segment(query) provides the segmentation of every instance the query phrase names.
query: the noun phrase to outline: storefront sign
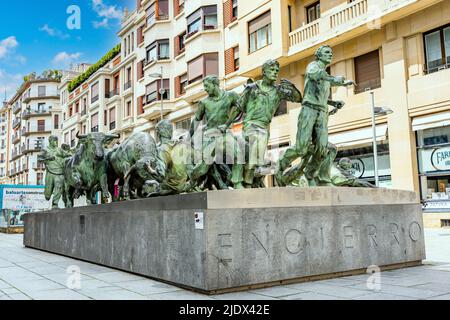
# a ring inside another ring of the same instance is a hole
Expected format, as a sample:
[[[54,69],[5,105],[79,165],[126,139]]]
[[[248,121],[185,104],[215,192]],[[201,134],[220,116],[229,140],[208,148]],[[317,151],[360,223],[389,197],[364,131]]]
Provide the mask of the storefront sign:
[[[433,168],[437,171],[450,170],[450,147],[444,147],[442,148],[438,148],[433,150],[431,154],[431,164]]]
[[[355,159],[351,159],[352,166],[351,173],[354,176],[358,178],[362,178],[364,176],[365,170],[365,166],[364,161],[358,158],[353,158]]]
[[[425,201],[427,202],[423,202],[422,208],[425,210],[440,210],[438,209],[444,210],[448,210],[450,207],[450,201]]]

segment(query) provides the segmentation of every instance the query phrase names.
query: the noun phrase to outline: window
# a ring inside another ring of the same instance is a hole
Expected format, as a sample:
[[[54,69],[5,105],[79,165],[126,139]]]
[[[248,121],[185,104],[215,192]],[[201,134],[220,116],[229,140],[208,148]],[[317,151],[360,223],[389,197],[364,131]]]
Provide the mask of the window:
[[[95,84],[91,86],[91,103],[92,103],[96,102],[99,98],[99,82],[96,82]]]
[[[450,219],[441,219],[441,227],[450,227]]]
[[[72,129],[70,132],[70,144],[71,148],[75,147],[75,139],[76,135],[75,133],[75,129]]]
[[[360,93],[368,90],[372,90],[381,87],[381,77],[379,61],[379,53],[377,49],[354,59],[355,73],[356,81],[357,85],[355,88],[355,94]]]
[[[185,51],[185,42],[186,32],[183,32],[183,33],[175,37],[175,57],[176,57]]]
[[[186,92],[186,87],[188,83],[187,76],[187,74],[183,74],[185,75],[180,76],[180,94],[185,94]]]
[[[169,1],[167,0],[158,0],[158,20],[167,20],[169,17]]]
[[[249,22],[248,29],[249,27],[249,52],[251,53],[269,45],[272,43],[271,17],[271,13],[270,11]]]
[[[187,79],[187,74],[184,74],[177,77],[176,76],[175,84],[176,88],[175,89],[176,92],[175,93],[176,98],[177,98],[186,93]]]
[[[46,86],[38,86],[38,95],[39,97],[43,97],[46,96]]]
[[[179,131],[189,131],[190,129],[191,123],[191,119],[189,118],[187,119],[186,119],[179,121],[175,123],[175,129]]]
[[[185,0],[178,0],[178,5],[177,14],[178,14],[184,11],[185,4]]]
[[[160,101],[161,99],[161,80],[156,80],[146,86],[146,104],[149,104],[156,101]],[[170,83],[169,79],[164,79],[163,82],[163,86],[164,91],[162,95],[163,96],[163,100],[168,100],[170,95]]]
[[[287,103],[284,99],[283,101],[281,101],[280,105],[274,116],[278,116],[282,115],[287,114]]]
[[[116,112],[115,107],[114,107],[109,110],[109,130],[114,130],[116,127]]]
[[[218,23],[217,18],[217,5],[209,6],[202,7],[187,17],[187,25],[188,23],[187,32],[187,38],[202,30],[218,29],[217,28]]]
[[[45,120],[40,120],[36,121],[38,122],[38,132],[41,132],[45,131]]]
[[[238,15],[238,0],[232,0],[232,18],[237,19]]]
[[[131,115],[132,110],[131,101],[128,101],[126,104],[126,108],[125,113],[126,117],[130,117],[132,114]]]
[[[59,116],[60,115],[56,114],[54,116],[54,129],[59,129]]]
[[[139,27],[137,31],[137,37],[138,45],[139,45],[144,42],[144,33],[143,31],[145,27],[145,25],[143,25]]]
[[[169,50],[169,41],[168,39],[164,39],[162,40],[157,40],[149,46],[147,48],[147,64],[148,64],[156,60],[170,59]]]
[[[208,75],[218,75],[218,53],[207,53],[209,54],[204,54],[189,62],[188,63],[188,84],[192,83],[202,79]]]
[[[144,68],[145,60],[144,60],[137,62],[137,77],[138,79],[142,79],[144,76]]]
[[[149,26],[153,25],[156,20],[156,10],[155,12],[156,6],[156,2],[154,2],[150,7],[146,9],[146,20],[147,26]]]
[[[95,114],[91,116],[91,132],[97,132],[99,131],[98,122],[98,113],[95,113]]]
[[[36,175],[36,184],[39,186],[44,185],[44,173],[40,172],[39,171]]]
[[[438,29],[424,34],[424,40],[426,63],[426,73],[432,73],[449,67],[450,63],[450,25],[447,25]]]
[[[307,19],[307,23],[310,23],[320,18],[320,1],[319,1],[317,2],[316,2],[307,7],[306,6]]]
[[[238,70],[240,66],[239,51],[239,47],[235,47],[233,50],[234,58],[234,69],[237,70]]]

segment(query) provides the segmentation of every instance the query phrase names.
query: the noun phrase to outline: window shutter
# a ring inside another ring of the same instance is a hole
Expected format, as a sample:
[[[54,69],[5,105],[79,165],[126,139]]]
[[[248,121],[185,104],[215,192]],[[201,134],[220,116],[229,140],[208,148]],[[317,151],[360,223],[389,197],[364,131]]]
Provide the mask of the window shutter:
[[[356,88],[357,92],[361,92],[366,90],[368,88],[372,88],[372,89],[380,87],[381,83],[381,78],[379,62],[379,54],[378,50],[377,50],[358,57],[354,58],[355,67],[355,71],[356,81],[358,85]]]
[[[235,71],[234,60],[234,48],[231,48],[225,51],[225,74],[227,74],[227,75]]]
[[[188,77],[189,81],[191,81],[201,76],[203,76],[203,66],[204,56],[202,55],[188,63]]]
[[[271,23],[271,11],[269,11],[264,14],[249,22],[249,34],[251,34],[262,28],[267,25]]]
[[[226,27],[231,23],[232,19],[232,0],[226,0],[223,4],[224,23],[225,28]]]

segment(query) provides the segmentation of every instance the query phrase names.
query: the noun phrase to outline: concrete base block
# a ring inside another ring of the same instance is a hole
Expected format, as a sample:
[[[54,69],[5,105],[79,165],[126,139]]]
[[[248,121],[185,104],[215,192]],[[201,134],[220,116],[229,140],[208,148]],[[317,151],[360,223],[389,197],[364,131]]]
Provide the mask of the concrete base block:
[[[279,284],[359,273],[374,265],[384,269],[416,265],[425,259],[425,249],[421,208],[416,193],[394,189],[322,188],[281,188],[207,192],[52,211],[25,215],[24,246],[51,252],[142,275],[206,293],[217,293]]]

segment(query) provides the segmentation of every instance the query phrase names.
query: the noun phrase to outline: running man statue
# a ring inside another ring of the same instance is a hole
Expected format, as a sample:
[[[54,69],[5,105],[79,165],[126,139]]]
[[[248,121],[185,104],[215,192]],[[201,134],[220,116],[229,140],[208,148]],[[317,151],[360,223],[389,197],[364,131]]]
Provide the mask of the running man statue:
[[[329,150],[328,145],[328,117],[336,112],[344,106],[344,101],[335,101],[329,100],[330,90],[331,86],[346,86],[355,85],[354,81],[350,80],[346,80],[343,76],[332,76],[327,73],[326,69],[331,63],[333,55],[332,48],[326,45],[318,48],[315,54],[316,60],[310,63],[307,68],[305,76],[305,82],[304,97],[302,103],[302,108],[298,120],[298,128],[295,146],[288,149],[278,162],[277,167],[276,180],[280,186],[286,185],[284,178],[284,172],[297,158],[301,158],[301,163],[298,170],[299,176],[304,173],[309,183],[309,186],[324,185],[333,185],[328,174],[322,176],[320,173],[321,164],[326,160]],[[329,112],[329,106],[334,108]]]
[[[233,164],[233,170],[232,179],[235,189],[250,188],[254,185],[255,173],[256,168],[264,165],[264,157],[266,152],[269,139],[270,129],[270,125],[275,114],[283,100],[299,103],[302,101],[302,96],[299,90],[288,80],[282,79],[278,86],[276,83],[280,69],[279,63],[274,60],[267,60],[263,66],[263,79],[247,85],[238,103],[239,110],[244,114],[243,126],[243,134],[246,144],[245,152],[246,160],[245,165],[239,164]]]

